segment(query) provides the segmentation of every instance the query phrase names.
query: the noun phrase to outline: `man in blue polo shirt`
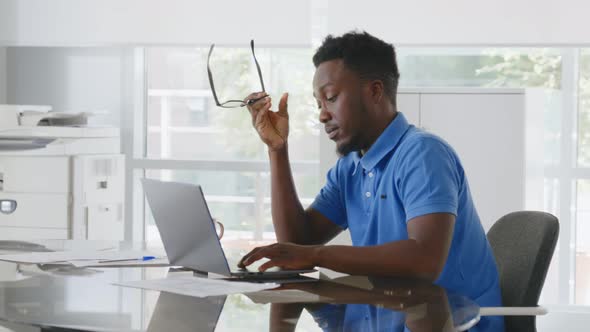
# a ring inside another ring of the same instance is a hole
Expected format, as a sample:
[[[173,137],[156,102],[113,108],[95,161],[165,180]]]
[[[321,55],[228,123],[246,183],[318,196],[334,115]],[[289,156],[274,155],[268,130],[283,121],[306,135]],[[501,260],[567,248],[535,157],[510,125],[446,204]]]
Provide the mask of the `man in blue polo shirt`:
[[[264,270],[274,266],[286,269],[298,269],[318,266],[353,275],[415,277],[429,280],[450,290],[466,295],[482,306],[501,306],[498,272],[492,253],[473,203],[466,176],[457,154],[444,140],[410,125],[395,103],[399,76],[393,46],[365,33],[351,32],[339,37],[328,36],[312,58],[316,69],[313,82],[314,93],[320,112],[320,120],[341,157],[327,175],[327,181],[311,206],[304,210],[297,196],[289,164],[287,143],[288,129],[287,94],[282,95],[277,112],[272,112],[270,98],[266,97],[249,106],[254,127],[268,147],[271,169],[272,216],[278,243],[254,249],[242,259],[239,266],[246,266],[262,258],[270,259],[259,268]],[[350,232],[354,246],[326,246],[327,241],[347,228]],[[247,99],[263,97],[263,93],[253,93]]]

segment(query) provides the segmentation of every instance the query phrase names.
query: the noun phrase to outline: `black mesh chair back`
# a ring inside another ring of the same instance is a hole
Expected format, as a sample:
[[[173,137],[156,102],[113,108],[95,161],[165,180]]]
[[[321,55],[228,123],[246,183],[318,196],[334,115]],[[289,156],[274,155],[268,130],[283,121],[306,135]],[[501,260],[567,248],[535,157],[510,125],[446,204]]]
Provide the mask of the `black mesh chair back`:
[[[497,221],[486,234],[493,251],[499,271],[503,306],[508,307],[533,307],[538,305],[539,298],[558,238],[559,230],[558,218],[548,213],[533,211],[519,211],[504,216]],[[535,316],[505,316],[506,332],[517,331],[523,332],[536,331]]]

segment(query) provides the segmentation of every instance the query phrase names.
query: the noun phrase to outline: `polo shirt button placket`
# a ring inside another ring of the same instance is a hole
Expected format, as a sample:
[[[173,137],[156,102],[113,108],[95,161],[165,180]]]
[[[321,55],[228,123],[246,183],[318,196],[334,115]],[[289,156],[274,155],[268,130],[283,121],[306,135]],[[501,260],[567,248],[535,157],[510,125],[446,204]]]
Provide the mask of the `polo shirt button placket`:
[[[370,199],[372,196],[371,192],[367,191],[365,194],[366,199],[364,203],[365,216],[366,215],[370,215],[370,208],[371,204]]]

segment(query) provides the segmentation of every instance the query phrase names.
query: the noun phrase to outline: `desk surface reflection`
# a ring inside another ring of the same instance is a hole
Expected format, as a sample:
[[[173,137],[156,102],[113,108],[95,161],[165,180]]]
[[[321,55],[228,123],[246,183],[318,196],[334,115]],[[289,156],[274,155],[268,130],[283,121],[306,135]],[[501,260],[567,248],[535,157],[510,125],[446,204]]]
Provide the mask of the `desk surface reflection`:
[[[48,330],[115,331],[288,331],[464,331],[474,326],[480,319],[478,305],[463,296],[447,293],[443,288],[419,280],[379,279],[353,276],[307,283],[285,284],[278,289],[246,294],[200,298],[162,292],[143,290],[116,286],[111,283],[134,280],[160,278],[174,272],[165,267],[84,268],[20,265],[0,261],[0,326],[3,321],[41,327]]]

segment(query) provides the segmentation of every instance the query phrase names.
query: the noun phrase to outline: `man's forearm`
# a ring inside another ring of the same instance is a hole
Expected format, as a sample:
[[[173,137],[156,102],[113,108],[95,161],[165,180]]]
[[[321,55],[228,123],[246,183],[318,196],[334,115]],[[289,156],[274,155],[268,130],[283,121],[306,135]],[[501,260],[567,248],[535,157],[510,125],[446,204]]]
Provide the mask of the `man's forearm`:
[[[314,252],[314,261],[317,266],[328,268],[332,270],[353,275],[362,275],[392,277],[416,277],[433,281],[437,279],[445,264],[446,258],[441,262],[439,258],[432,257],[429,250],[414,240],[410,239],[374,246],[357,247],[351,246],[316,246]]]
[[[287,145],[283,149],[276,151],[269,151],[269,155],[271,172],[271,208],[274,227],[278,242],[291,242],[301,244],[305,244],[307,235],[306,228],[306,219],[304,210],[297,195],[290,166]]]

